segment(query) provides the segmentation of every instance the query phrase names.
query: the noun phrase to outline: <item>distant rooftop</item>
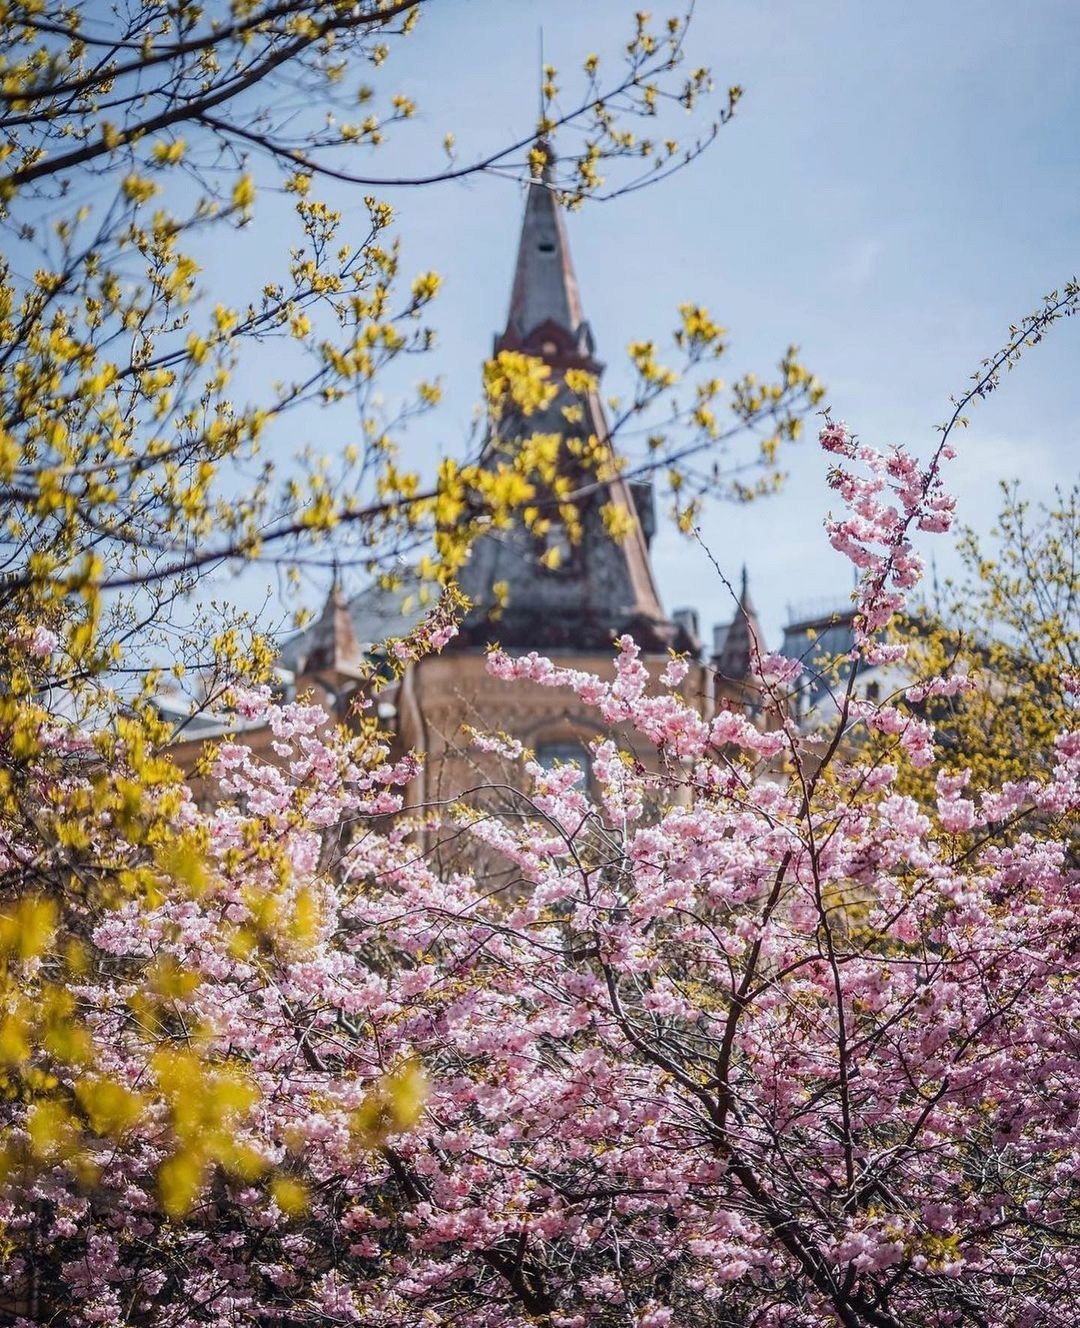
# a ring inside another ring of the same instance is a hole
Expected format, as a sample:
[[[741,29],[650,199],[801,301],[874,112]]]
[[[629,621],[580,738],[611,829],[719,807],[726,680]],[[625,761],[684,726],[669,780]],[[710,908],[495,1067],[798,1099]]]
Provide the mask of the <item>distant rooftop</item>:
[[[834,619],[841,621],[848,620],[855,611],[850,595],[844,596],[833,594],[806,599],[786,606],[787,620],[784,630],[789,632],[802,627],[812,626],[828,622]]]

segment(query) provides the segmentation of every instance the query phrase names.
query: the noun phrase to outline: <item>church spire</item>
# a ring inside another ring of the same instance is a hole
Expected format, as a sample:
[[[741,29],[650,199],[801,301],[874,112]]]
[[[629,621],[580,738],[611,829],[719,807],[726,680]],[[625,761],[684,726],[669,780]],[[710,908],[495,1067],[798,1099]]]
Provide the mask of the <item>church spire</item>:
[[[764,637],[750,593],[748,571],[744,562],[742,569],[739,601],[734,616],[724,632],[722,638],[717,640],[713,664],[720,682],[731,684],[744,682],[750,675],[755,658],[765,653]]]
[[[327,673],[346,676],[355,676],[364,662],[364,654],[356,636],[349,609],[335,564],[332,586],[321,615],[308,634],[307,650],[298,670],[303,674]]]
[[[529,185],[506,330],[495,342],[495,351],[515,351],[544,360],[556,390],[553,400],[524,419],[512,415],[499,420],[487,452],[495,464],[521,439],[535,433],[560,438],[558,467],[572,490],[582,490],[576,505],[578,530],[570,537],[557,501],[548,500],[549,517],[541,531],[520,524],[480,536],[459,576],[459,587],[473,604],[451,649],[474,649],[496,639],[509,649],[607,652],[614,637],[629,632],[646,651],[695,650],[700,646],[687,626],[668,617],[657,593],[642,516],[652,531],[652,495],[647,480],[629,485],[614,465],[602,480],[581,460],[583,438],[610,452],[614,450],[597,387],[566,384],[565,371],[580,368],[598,376],[591,334],[585,322],[557,194],[554,189],[551,150],[542,142],[542,168]],[[622,532],[615,538],[608,532],[612,513]]]
[[[554,185],[554,151],[542,140],[536,150],[543,155],[543,164],[529,185],[506,328],[495,344],[495,351],[512,350],[542,357],[556,367],[584,367],[594,370],[592,334],[583,315],[578,285],[571,258],[563,216]]]

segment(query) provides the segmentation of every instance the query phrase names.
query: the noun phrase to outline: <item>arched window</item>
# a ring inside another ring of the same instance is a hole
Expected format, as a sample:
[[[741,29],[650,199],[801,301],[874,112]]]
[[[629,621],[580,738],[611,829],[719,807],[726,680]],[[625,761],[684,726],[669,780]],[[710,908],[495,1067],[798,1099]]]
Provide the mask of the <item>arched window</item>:
[[[590,754],[581,743],[572,739],[541,742],[536,746],[536,759],[544,769],[551,770],[557,765],[576,764],[588,776],[590,772]]]

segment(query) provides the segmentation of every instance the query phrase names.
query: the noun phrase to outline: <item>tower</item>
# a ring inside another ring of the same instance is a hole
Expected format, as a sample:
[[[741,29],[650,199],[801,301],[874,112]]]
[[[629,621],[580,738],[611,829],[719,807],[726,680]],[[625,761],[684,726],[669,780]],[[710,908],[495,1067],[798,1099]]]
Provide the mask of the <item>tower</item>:
[[[548,166],[528,187],[505,329],[495,338],[494,353],[515,352],[542,359],[557,390],[548,407],[529,416],[502,418],[486,443],[485,464],[496,465],[525,438],[540,434],[558,438],[557,472],[574,496],[573,530],[563,524],[555,496],[538,492],[536,500],[547,518],[540,533],[521,522],[480,536],[458,578],[472,605],[455,640],[443,652],[412,665],[400,691],[399,732],[403,745],[425,753],[424,798],[454,797],[461,788],[481,782],[486,772],[460,739],[462,724],[503,731],[535,751],[541,762],[574,759],[587,766],[586,743],[603,732],[595,714],[569,692],[532,685],[498,683],[486,675],[486,648],[496,642],[511,654],[535,650],[562,664],[611,676],[614,638],[629,633],[659,670],[671,650],[690,653],[694,662],[682,689],[704,712],[712,706],[692,614],[666,615],[657,590],[649,552],[654,526],[652,485],[648,480],[631,483],[619,474],[597,383],[602,370],[583,310],[563,216]],[[583,389],[571,371],[583,371],[595,381]],[[601,459],[599,468],[582,460],[583,451]],[[650,752],[637,755],[648,765]]]
[[[505,329],[495,338],[495,353],[512,352],[542,359],[556,391],[545,409],[525,417],[505,416],[487,439],[483,465],[495,466],[526,439],[541,433],[557,440],[554,488],[534,499],[546,518],[528,529],[522,520],[478,537],[458,581],[472,605],[457,636],[443,652],[408,664],[402,677],[378,694],[377,714],[393,730],[397,749],[419,753],[425,764],[409,798],[416,805],[459,796],[468,788],[516,778],[513,770],[499,771],[471,748],[462,727],[504,732],[535,751],[540,761],[575,760],[588,767],[587,742],[606,732],[595,713],[570,693],[531,684],[498,682],[486,674],[486,648],[496,642],[511,653],[539,651],[561,664],[611,677],[615,638],[629,633],[659,673],[671,650],[689,653],[693,663],[680,689],[704,714],[713,706],[693,611],[667,616],[659,597],[649,556],[655,521],[650,481],[629,481],[620,474],[597,386],[602,370],[583,311],[562,213],[552,182],[548,166],[529,183]],[[336,579],[319,620],[284,643],[278,661],[299,692],[311,691],[339,718],[348,718],[350,696],[357,685],[370,686],[370,665],[386,638],[406,635],[426,611],[403,604],[401,594],[376,583],[346,601]],[[267,747],[269,739],[250,732],[242,740]],[[638,759],[649,766],[653,753],[641,750]],[[617,735],[627,747],[635,746],[630,735]]]
[[[753,710],[759,701],[760,686],[753,676],[752,668],[755,658],[766,654],[765,640],[750,593],[747,567],[743,564],[740,593],[734,616],[726,628],[718,625],[714,630],[714,654],[712,659],[717,703],[724,706]]]
[[[307,631],[292,639],[280,652],[278,663],[299,682],[302,690],[312,692],[314,699],[337,718],[344,719],[348,716],[348,703],[354,689],[368,676],[367,659],[355,632],[351,607],[345,597],[335,569],[334,581],[321,615]]]
[[[520,525],[479,538],[458,582],[474,606],[455,644],[457,651],[479,648],[496,639],[505,649],[609,653],[613,639],[627,632],[649,653],[699,650],[685,622],[669,619],[661,607],[648,551],[654,527],[652,485],[648,480],[630,483],[614,472],[612,443],[596,386],[579,393],[567,387],[566,372],[580,369],[598,381],[603,367],[596,358],[592,333],[583,313],[563,215],[551,182],[550,153],[543,173],[529,185],[505,330],[495,339],[494,352],[518,352],[543,360],[558,391],[548,408],[532,415],[501,420],[487,444],[487,455],[494,464],[522,437],[540,434],[559,438],[558,469],[575,498],[577,531],[570,532],[561,520],[553,493],[538,496],[550,526],[539,536]],[[582,462],[583,450],[600,459],[601,481],[595,465]],[[613,539],[609,527],[623,532]]]

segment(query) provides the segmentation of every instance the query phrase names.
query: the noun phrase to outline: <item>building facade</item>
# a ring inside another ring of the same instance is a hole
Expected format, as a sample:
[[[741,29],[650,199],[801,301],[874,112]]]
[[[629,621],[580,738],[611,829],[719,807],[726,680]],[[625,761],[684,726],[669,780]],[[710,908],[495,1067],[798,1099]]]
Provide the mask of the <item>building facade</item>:
[[[581,441],[589,441],[592,454],[616,459],[598,390],[572,391],[565,378],[570,370],[583,370],[598,383],[602,370],[583,310],[562,211],[547,171],[528,185],[506,323],[493,348],[540,358],[557,390],[549,406],[525,419],[503,418],[486,443],[485,464],[497,465],[519,439],[538,434],[559,436],[558,468],[576,494],[573,532],[558,519],[558,503],[549,497],[552,518],[541,538],[520,524],[481,534],[458,578],[471,606],[456,638],[441,652],[408,664],[405,673],[373,698],[400,751],[414,751],[423,758],[423,772],[410,796],[415,805],[455,798],[464,790],[502,776],[469,742],[468,728],[505,733],[535,752],[543,763],[574,760],[587,767],[589,742],[603,733],[592,710],[567,690],[493,680],[485,669],[487,649],[496,642],[510,654],[536,651],[565,666],[612,676],[615,638],[630,634],[657,675],[673,651],[687,654],[693,663],[681,690],[704,715],[714,708],[712,670],[703,661],[695,614],[687,609],[670,615],[661,602],[649,553],[656,521],[651,481],[626,481],[614,465],[583,465]],[[373,586],[349,598],[336,582],[318,621],[282,644],[281,675],[296,694],[310,694],[340,718],[348,717],[353,691],[361,685],[382,642],[406,634],[423,614],[401,611],[406,592]],[[210,733],[203,729],[178,745],[177,756],[189,768]],[[262,734],[246,730],[242,739],[259,748]],[[633,736],[617,735],[633,750]],[[635,753],[648,766],[651,752]]]

